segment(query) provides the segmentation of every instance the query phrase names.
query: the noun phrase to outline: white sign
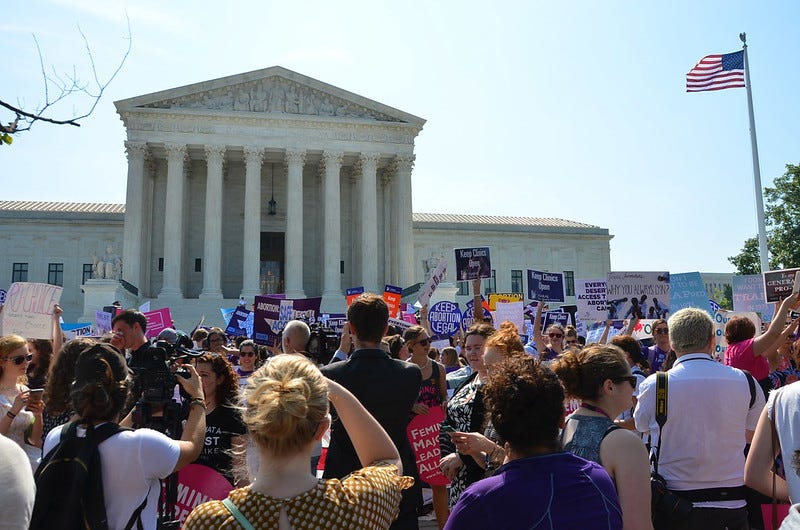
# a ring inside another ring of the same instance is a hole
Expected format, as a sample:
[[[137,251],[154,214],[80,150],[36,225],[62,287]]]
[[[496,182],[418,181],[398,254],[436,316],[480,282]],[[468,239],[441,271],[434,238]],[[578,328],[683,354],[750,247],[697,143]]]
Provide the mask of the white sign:
[[[607,314],[606,287],[607,283],[605,279],[577,279],[575,283],[576,304],[577,308],[576,321],[605,321]]]
[[[498,302],[496,307],[495,316],[495,320],[498,328],[503,321],[511,321],[518,328],[518,333],[522,333],[525,329],[524,324],[524,316],[523,312],[524,308],[524,302]]]
[[[448,263],[447,260],[442,258],[439,262],[436,268],[429,279],[421,289],[418,299],[420,304],[424,305],[428,304],[433,293],[438,285],[443,279],[446,273]]]
[[[49,284],[21,282],[12,284],[8,291],[2,314],[2,335],[16,334],[26,338],[45,339],[52,339],[52,318],[54,305],[59,303],[63,288]]]

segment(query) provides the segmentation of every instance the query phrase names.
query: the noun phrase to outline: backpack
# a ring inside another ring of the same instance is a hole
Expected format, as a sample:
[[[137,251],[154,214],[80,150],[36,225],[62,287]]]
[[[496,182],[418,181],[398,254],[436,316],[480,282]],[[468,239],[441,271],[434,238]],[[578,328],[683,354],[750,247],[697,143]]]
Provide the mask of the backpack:
[[[106,530],[108,526],[104,499],[101,464],[98,445],[110,437],[124,430],[131,430],[110,422],[96,427],[88,426],[85,437],[78,437],[78,421],[63,426],[59,443],[44,457],[34,476],[36,487],[36,496],[29,530],[42,530],[56,528],[67,530],[77,529]],[[137,519],[141,528],[140,515],[146,503],[146,499],[135,511],[125,528],[131,528]]]

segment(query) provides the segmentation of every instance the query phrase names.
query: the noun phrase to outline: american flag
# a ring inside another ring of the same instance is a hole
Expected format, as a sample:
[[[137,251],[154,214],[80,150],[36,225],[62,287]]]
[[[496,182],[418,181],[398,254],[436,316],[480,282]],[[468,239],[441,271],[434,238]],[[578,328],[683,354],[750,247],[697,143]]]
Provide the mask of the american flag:
[[[686,92],[693,92],[719,90],[733,88],[745,87],[744,72],[744,51],[739,51],[734,53],[724,54],[714,54],[703,57],[686,75]]]

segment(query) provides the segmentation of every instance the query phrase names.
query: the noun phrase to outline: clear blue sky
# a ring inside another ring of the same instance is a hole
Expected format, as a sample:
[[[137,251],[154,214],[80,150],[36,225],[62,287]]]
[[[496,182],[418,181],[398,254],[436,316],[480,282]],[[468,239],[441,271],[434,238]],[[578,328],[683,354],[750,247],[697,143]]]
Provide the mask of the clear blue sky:
[[[747,31],[763,184],[783,173],[785,164],[800,162],[799,41],[800,2],[684,1],[664,3],[625,1],[378,2],[374,1],[256,2],[57,0],[7,4],[0,26],[1,98],[33,106],[43,98],[41,75],[31,32],[39,38],[46,67],[91,79],[78,24],[91,43],[100,76],[108,76],[126,47],[125,11],[129,14],[133,41],[132,53],[93,115],[79,128],[39,124],[0,151],[2,200],[125,202],[124,129],[112,101],[277,64],[429,120],[417,140],[413,190],[413,211],[567,218],[608,228],[612,234],[611,263],[613,270],[733,271],[726,259],[757,231],[745,89],[686,94],[685,74],[703,55],[740,50],[739,32]],[[77,97],[55,110],[58,116],[80,110],[85,101]]]

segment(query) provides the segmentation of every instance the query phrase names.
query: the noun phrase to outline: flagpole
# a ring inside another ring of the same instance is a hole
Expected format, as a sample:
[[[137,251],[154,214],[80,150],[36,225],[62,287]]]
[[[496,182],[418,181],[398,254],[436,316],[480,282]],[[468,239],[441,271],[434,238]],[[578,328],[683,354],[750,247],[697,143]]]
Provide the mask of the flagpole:
[[[751,87],[746,39],[746,33],[740,33],[739,37],[743,44],[743,48],[745,80],[748,108],[751,142],[753,170],[758,227],[758,238],[760,259],[761,273],[765,272],[769,270],[768,259],[768,252],[765,222],[765,217],[757,142],[753,108]]]

